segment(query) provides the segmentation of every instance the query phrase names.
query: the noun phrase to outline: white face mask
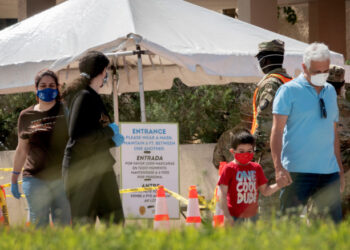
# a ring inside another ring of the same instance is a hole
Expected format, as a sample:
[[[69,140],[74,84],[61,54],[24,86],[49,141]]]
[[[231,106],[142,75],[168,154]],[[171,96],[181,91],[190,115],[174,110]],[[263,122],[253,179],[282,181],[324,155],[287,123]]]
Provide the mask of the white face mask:
[[[321,87],[324,86],[329,75],[329,73],[319,73],[321,74],[311,75],[311,82],[313,85]]]

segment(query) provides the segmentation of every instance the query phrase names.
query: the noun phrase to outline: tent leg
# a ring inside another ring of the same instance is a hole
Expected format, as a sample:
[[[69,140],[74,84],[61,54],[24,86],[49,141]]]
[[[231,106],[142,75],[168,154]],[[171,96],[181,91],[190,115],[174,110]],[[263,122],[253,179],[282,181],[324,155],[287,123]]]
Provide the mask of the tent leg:
[[[138,58],[138,72],[139,86],[140,100],[141,118],[141,122],[146,122],[145,102],[144,95],[143,75],[142,61],[141,54],[141,49],[139,45],[137,44],[136,46]]]
[[[114,122],[117,124],[119,124],[119,110],[118,95],[117,82],[118,80],[116,76],[114,74],[113,76],[112,84],[113,96],[113,100],[114,118]]]
[[[114,122],[119,125],[119,113],[118,94],[118,89],[117,84],[118,86],[118,80],[119,80],[117,75],[115,72],[113,73],[112,86],[113,103],[114,113]],[[115,171],[118,183],[122,183],[120,181],[121,166],[120,157],[120,147],[116,147],[111,150],[115,150],[115,156],[117,165],[116,166]]]

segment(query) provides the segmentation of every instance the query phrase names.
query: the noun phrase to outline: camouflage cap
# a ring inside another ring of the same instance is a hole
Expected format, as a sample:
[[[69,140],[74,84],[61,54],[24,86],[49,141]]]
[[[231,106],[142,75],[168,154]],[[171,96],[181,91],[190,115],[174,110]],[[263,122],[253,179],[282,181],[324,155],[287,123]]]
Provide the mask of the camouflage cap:
[[[345,73],[345,69],[343,67],[335,65],[330,65],[329,74],[327,81],[330,82],[343,82],[344,80]]]
[[[280,40],[276,39],[273,40],[264,42],[261,42],[258,46],[259,53],[264,51],[279,52],[284,53],[284,42]]]

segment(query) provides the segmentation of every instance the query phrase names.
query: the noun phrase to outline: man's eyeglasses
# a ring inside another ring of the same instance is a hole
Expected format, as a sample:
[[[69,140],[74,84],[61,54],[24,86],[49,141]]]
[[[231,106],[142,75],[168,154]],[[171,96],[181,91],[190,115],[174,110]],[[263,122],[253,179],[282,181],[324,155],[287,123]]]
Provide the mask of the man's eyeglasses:
[[[319,100],[321,113],[321,118],[327,118],[327,113],[325,103],[323,99],[324,98],[320,98]]]

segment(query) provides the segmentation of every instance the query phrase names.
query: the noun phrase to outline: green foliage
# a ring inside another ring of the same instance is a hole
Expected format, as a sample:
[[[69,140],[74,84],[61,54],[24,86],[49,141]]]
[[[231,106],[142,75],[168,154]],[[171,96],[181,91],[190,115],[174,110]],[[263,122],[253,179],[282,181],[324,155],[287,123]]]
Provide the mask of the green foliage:
[[[282,8],[284,18],[285,18],[287,22],[292,24],[293,26],[297,21],[297,16],[295,11],[292,7],[288,6],[279,7],[278,5],[277,10],[277,16],[279,19],[281,15],[280,12]]]
[[[168,90],[145,92],[146,114],[148,122],[179,122],[180,143],[211,143],[216,142],[220,135],[226,130],[235,126],[242,121],[251,121],[251,106],[252,94],[255,88],[253,84],[244,84],[234,83],[219,86],[214,85],[195,87],[188,87],[182,83],[180,79],[175,79],[173,87]],[[0,150],[12,150],[16,148],[17,142],[17,120],[20,112],[24,109],[35,103],[35,95],[32,93],[21,93],[23,94],[5,95],[0,95]],[[139,93],[126,93],[119,96],[118,100],[119,110],[119,120],[122,122],[140,122],[140,104]],[[102,98],[106,106],[108,112],[113,121],[113,100],[111,95],[103,95]]]
[[[345,65],[350,65],[350,60],[346,60],[345,63]]]
[[[175,79],[173,87],[168,90],[145,92],[146,111],[147,121],[152,122],[179,122],[180,143],[190,143],[194,142],[209,143],[216,142],[218,138],[224,131],[237,125],[244,118],[241,111],[249,114],[251,110],[251,101],[254,85],[244,84],[231,84],[220,86],[212,86],[188,87],[182,83],[180,79]],[[122,94],[119,103],[120,121],[140,121],[139,102],[139,96],[137,92],[136,94]]]
[[[344,87],[345,87],[345,97],[348,102],[350,102],[350,85],[346,83]]]
[[[64,228],[47,228],[43,229],[25,228],[20,228],[0,229],[1,238],[0,245],[0,249],[64,249],[68,250],[91,249],[150,249],[154,250],[163,249],[189,249],[193,250],[238,249],[321,249],[348,249],[350,244],[350,225],[349,221],[344,222],[338,226],[328,222],[318,222],[309,226],[302,222],[295,222],[288,220],[261,221],[255,224],[249,224],[237,225],[232,228],[225,228],[215,229],[210,226],[205,226],[199,229],[195,229],[191,227],[174,229],[169,232],[161,231],[156,231],[144,227],[128,226],[123,228],[119,226],[114,226],[107,228],[103,226],[96,229],[86,227]]]
[[[26,108],[34,104],[36,101],[34,93],[25,93],[6,95],[0,95],[0,150],[10,150],[15,148],[17,144],[17,123],[18,117],[21,111]]]

